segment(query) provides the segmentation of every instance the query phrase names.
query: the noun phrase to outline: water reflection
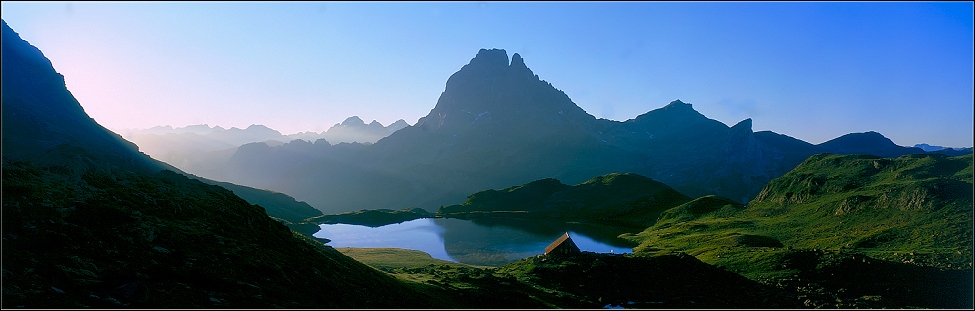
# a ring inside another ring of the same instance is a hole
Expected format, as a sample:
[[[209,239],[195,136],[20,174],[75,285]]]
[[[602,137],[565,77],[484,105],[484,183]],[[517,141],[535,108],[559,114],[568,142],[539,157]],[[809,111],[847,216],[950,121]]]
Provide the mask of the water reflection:
[[[402,223],[372,228],[364,226],[341,224],[324,224],[319,226],[323,229],[314,235],[332,240],[329,244],[334,247],[392,247],[419,250],[429,253],[435,258],[475,265],[498,266],[525,258],[543,253],[546,246],[565,232],[569,232],[573,240],[582,250],[597,252],[631,253],[633,245],[615,237],[627,230],[613,227],[548,221],[507,219],[470,220],[437,218],[438,219],[419,219]]]
[[[411,221],[378,227],[370,227],[358,225],[340,224],[326,224],[320,225],[321,230],[312,236],[330,239],[329,245],[333,247],[357,247],[368,248],[391,247],[418,250],[428,253],[435,258],[452,261],[457,261],[449,256],[445,249],[442,236],[443,228],[434,223],[433,219],[418,219]]]

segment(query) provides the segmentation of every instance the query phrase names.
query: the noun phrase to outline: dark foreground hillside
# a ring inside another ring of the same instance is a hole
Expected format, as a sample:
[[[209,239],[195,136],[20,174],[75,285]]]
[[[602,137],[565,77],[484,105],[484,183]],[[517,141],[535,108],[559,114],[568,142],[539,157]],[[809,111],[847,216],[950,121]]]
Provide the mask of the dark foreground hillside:
[[[283,225],[267,216],[259,206],[249,204],[229,191],[167,171],[145,174],[116,170],[93,170],[76,174],[57,166],[43,166],[21,162],[3,162],[3,254],[3,307],[54,308],[120,307],[135,308],[385,308],[393,307],[418,308],[438,307],[432,300],[393,278],[293,232]]]
[[[575,295],[599,306],[611,305],[629,308],[791,308],[799,306],[788,292],[760,284],[736,274],[702,262],[692,256],[681,254],[657,256],[618,255],[584,252],[563,257],[541,256],[526,259],[499,268],[500,273],[515,276],[519,281]]]

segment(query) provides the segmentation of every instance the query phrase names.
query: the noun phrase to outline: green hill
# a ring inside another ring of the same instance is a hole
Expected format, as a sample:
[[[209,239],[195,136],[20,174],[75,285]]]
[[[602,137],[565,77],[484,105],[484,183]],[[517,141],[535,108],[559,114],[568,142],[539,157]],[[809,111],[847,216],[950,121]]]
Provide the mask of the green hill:
[[[925,249],[934,252],[966,252],[971,255],[973,194],[972,177],[972,155],[952,157],[940,155],[908,155],[893,159],[870,156],[846,156],[824,154],[811,157],[791,172],[769,183],[749,206],[749,215],[796,229],[795,234],[780,234],[781,238],[798,247],[831,249],[847,247],[893,252]]]
[[[714,215],[723,216],[733,214],[744,208],[745,206],[730,199],[712,195],[708,195],[693,200],[663,212],[657,222],[665,223],[670,223],[691,220],[700,218],[706,215]]]
[[[754,200],[744,207],[719,200],[701,198],[662,213],[660,221],[638,234],[626,234],[622,236],[641,244],[633,249],[637,254],[689,253],[705,262],[722,266],[751,278],[797,288],[823,288],[827,291],[846,291],[846,300],[866,295],[882,297],[891,305],[880,304],[875,306],[912,306],[942,308],[971,307],[972,232],[973,216],[972,155],[950,157],[937,154],[907,155],[896,158],[881,158],[876,156],[820,154],[809,158],[787,174],[771,181]],[[837,271],[856,272],[839,275]]]
[[[244,199],[250,203],[262,206],[269,216],[285,220],[291,222],[299,222],[307,218],[323,215],[320,211],[303,202],[297,201],[292,197],[286,194],[263,189],[257,189],[225,182],[215,181],[199,178],[204,183],[217,185],[232,191],[238,196]]]
[[[688,197],[661,183],[640,175],[628,173],[615,173],[596,177],[574,186],[569,186],[551,178],[534,181],[529,183],[500,190],[488,190],[471,194],[463,204],[442,207],[437,214],[444,217],[467,218],[516,215],[526,218],[550,218],[581,221],[592,221],[631,226],[645,226],[653,223],[661,212],[690,200]]]
[[[970,266],[972,236],[972,155],[950,157],[936,154],[907,155],[896,158],[882,158],[873,156],[820,154],[811,157],[787,174],[770,182],[747,207],[741,208],[727,202],[711,202],[709,207],[697,207],[705,213],[691,213],[689,206],[698,202],[701,198],[664,213],[659,222],[637,236],[645,242],[644,247],[656,248],[665,244],[680,244],[684,242],[666,242],[658,236],[704,239],[705,235],[714,238],[725,237],[735,234],[754,234],[772,237],[791,247],[814,249],[856,249],[880,258],[893,259],[910,252],[937,254],[955,259],[929,263],[935,265]]]

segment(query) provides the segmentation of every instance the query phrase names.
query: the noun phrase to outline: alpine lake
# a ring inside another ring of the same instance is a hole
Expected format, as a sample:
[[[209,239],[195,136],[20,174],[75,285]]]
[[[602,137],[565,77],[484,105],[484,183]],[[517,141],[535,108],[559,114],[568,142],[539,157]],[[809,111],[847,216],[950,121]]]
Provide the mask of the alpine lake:
[[[423,251],[438,259],[478,266],[499,266],[544,253],[545,248],[567,231],[575,244],[583,251],[602,253],[632,253],[633,243],[617,238],[618,234],[633,231],[611,226],[569,222],[499,218],[477,219],[437,218],[421,218],[404,222],[376,227],[345,224],[320,224],[320,230],[313,236],[332,240],[326,244],[336,248],[352,247],[357,248],[399,248]]]

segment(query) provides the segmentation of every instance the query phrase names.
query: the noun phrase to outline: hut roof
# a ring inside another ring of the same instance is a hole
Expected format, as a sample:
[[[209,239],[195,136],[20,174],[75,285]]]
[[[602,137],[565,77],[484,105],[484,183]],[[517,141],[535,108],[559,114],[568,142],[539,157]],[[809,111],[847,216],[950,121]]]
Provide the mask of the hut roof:
[[[573,246],[575,246],[574,242],[572,241],[567,232],[561,236],[550,244],[550,245],[545,248],[545,252],[546,256],[548,254],[557,248],[564,243],[566,243],[566,241]]]

